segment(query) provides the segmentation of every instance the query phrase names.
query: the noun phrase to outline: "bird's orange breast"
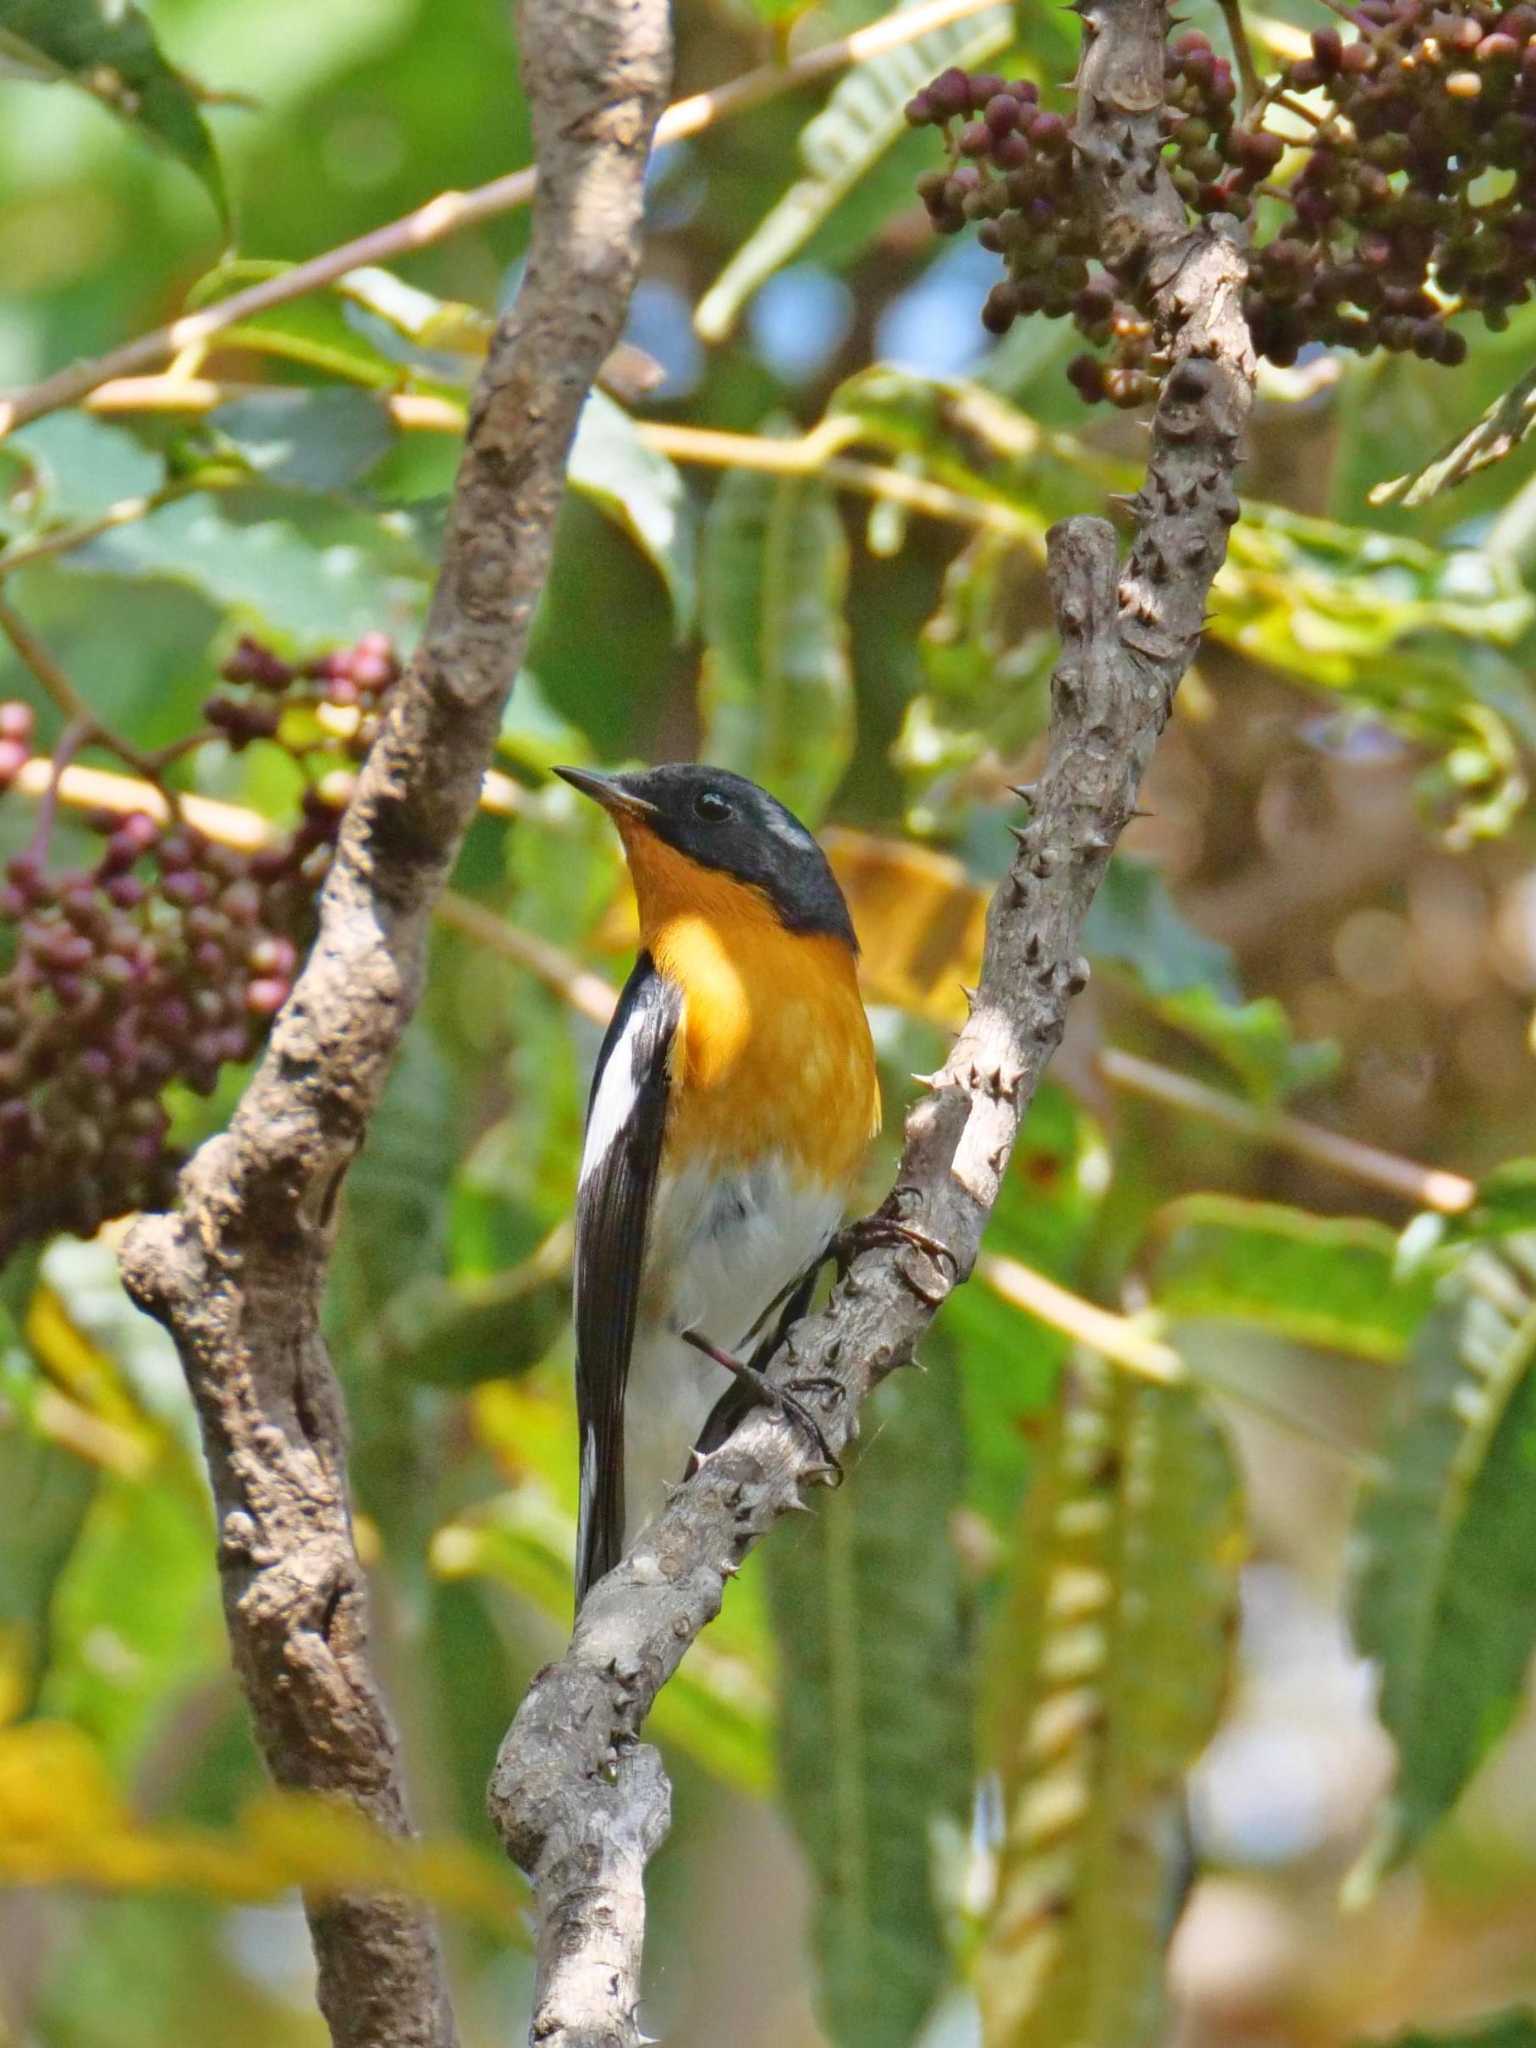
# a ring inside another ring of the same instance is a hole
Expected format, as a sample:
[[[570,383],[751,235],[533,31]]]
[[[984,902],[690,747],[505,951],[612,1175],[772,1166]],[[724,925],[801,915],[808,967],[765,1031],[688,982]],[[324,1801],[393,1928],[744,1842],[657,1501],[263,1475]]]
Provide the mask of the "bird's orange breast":
[[[664,1147],[669,1160],[693,1160],[702,1155],[744,1165],[776,1152],[809,1180],[840,1187],[850,1184],[880,1121],[880,1096],[871,1038],[850,949],[838,936],[790,932],[758,891],[726,875],[699,867],[642,832],[624,833],[641,909],[642,936],[659,972],[683,991],[684,1009],[674,1055],[673,1092]]]

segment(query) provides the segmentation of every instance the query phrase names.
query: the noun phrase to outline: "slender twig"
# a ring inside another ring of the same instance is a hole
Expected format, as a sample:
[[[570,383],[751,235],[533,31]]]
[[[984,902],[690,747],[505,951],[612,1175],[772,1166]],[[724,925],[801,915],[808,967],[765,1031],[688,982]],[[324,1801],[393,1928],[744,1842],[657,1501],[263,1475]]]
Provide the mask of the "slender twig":
[[[61,775],[68,772],[70,759],[83,746],[93,742],[107,749],[147,780],[159,784],[157,759],[104,724],[57,658],[8,601],[0,595],[0,631],[78,736],[66,755],[55,763],[55,772],[49,783],[50,802],[58,800]]]
[[[1052,1281],[1047,1276],[1013,1258],[985,1253],[978,1262],[976,1274],[996,1296],[1136,1375],[1166,1385],[1180,1384],[1188,1376],[1178,1352],[1138,1327],[1133,1320],[1106,1310]]]
[[[830,438],[821,428],[800,437],[773,438],[653,421],[639,421],[636,431],[644,444],[678,461],[710,467],[743,468],[789,476],[814,474],[833,485],[943,521],[1001,532],[1039,549],[1041,527],[1003,500],[979,498],[907,472],[833,454],[828,451],[860,436],[860,423],[851,419],[824,423],[838,431]],[[124,378],[100,387],[86,402],[87,408],[104,414],[156,411],[200,413],[266,386],[165,378]],[[466,411],[455,401],[428,394],[379,395],[379,403],[402,430],[457,434],[463,432]],[[66,549],[135,514],[127,502],[117,517],[18,549],[15,562]],[[0,576],[14,563],[0,555]],[[146,511],[154,508],[149,500],[135,501]]]
[[[1041,537],[1040,525],[1000,499],[981,499],[903,471],[828,453],[829,443],[819,429],[803,437],[778,439],[658,422],[642,422],[638,430],[646,444],[680,461],[714,467],[743,468],[784,475],[815,474],[829,483],[942,520],[999,531],[1037,548]],[[858,438],[862,430],[857,420],[833,420],[823,424],[838,429],[838,446]]]
[[[62,666],[11,605],[0,597],[0,631],[67,721],[90,730],[97,725],[92,710]]]
[[[359,774],[321,900],[319,935],[227,1131],[204,1144],[181,1175],[176,1213],[140,1218],[119,1254],[128,1291],[175,1336],[209,1456],[227,1622],[248,1705],[269,1768],[281,1784],[328,1794],[397,1837],[411,1832],[396,1739],[368,1655],[367,1589],[350,1524],[342,1401],[319,1324],[341,1185],[377,1106],[420,991],[431,914],[470,823],[548,569],[569,446],[591,382],[618,338],[639,264],[645,171],[671,62],[666,0],[522,0],[519,37],[541,167],[528,265],[514,306],[499,324],[475,395],[433,602],[410,668],[389,693],[380,731]],[[449,2048],[455,2037],[432,1921],[418,1902],[396,1894],[307,1900],[323,2008],[336,2048]]]
[[[1262,83],[1257,70],[1247,29],[1238,0],[1217,0],[1225,21],[1233,55],[1242,85],[1242,103],[1245,113],[1253,108],[1262,95]]]
[[[247,480],[242,472],[205,472],[196,480],[177,480],[152,493],[121,499],[90,520],[57,527],[17,544],[0,554],[0,580],[21,568],[79,547],[122,525],[133,523],[194,491],[230,486]]]
[[[331,286],[353,269],[385,264],[527,204],[535,193],[536,171],[528,166],[467,192],[444,192],[407,215],[93,359],[73,364],[7,399],[0,397],[0,438],[40,415],[79,402],[106,380],[137,375],[283,304]],[[977,14],[997,0],[929,0],[929,4],[900,10],[864,28],[782,63],[764,66],[669,107],[656,128],[657,147],[694,136],[721,119],[914,40],[943,25]]]
[[[179,376],[169,372],[159,375],[114,379],[96,388],[82,402],[84,409],[101,416],[148,413],[201,415],[239,399],[272,391],[273,385],[247,380],[216,380],[201,376]],[[468,406],[462,401],[426,393],[377,392],[376,401],[401,430],[463,434]],[[156,501],[142,500],[145,511],[154,509]],[[6,566],[6,558],[0,557],[0,571]]]
[[[60,799],[60,784],[74,756],[91,739],[92,727],[88,718],[71,720],[59,734],[51,764],[50,781],[39,802],[27,844],[27,854],[39,861],[46,861]]]
[[[453,891],[446,891],[437,903],[437,920],[531,972],[575,1011],[604,1026],[613,1012],[617,996],[609,984],[552,942],[514,926],[488,908]]]
[[[1265,1111],[1148,1060],[1117,1049],[1105,1049],[1098,1057],[1099,1070],[1116,1086],[1205,1119],[1260,1144],[1266,1144],[1370,1186],[1377,1187],[1420,1208],[1456,1215],[1472,1207],[1477,1197],[1476,1183],[1458,1173],[1419,1164],[1282,1111]]]
[[[58,779],[59,801],[74,808],[111,810],[123,815],[142,811],[163,824],[172,816],[164,789],[152,781],[70,763]],[[211,840],[244,851],[258,851],[276,843],[279,831],[268,819],[244,807],[193,794],[180,793],[176,807],[183,819]],[[54,765],[48,756],[37,756],[24,763],[11,786],[26,795],[39,798],[50,784]]]

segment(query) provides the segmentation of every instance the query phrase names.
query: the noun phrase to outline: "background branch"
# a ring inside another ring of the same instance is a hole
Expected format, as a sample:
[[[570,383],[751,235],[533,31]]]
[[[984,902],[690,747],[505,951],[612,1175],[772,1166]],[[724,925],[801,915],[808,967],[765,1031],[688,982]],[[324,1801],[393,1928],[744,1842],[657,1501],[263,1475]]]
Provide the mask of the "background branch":
[[[1207,593],[1238,511],[1232,477],[1252,392],[1253,356],[1240,305],[1246,263],[1230,220],[1192,231],[1159,155],[1166,13],[1157,0],[1093,0],[1086,7],[1075,143],[1111,264],[1147,275],[1170,364],[1157,410],[1147,482],[1132,504],[1137,536],[1123,567],[1107,524],[1083,517],[1052,529],[1048,567],[1063,653],[1055,671],[1049,756],[1015,860],[990,906],[982,979],[968,1021],[929,1094],[910,1114],[897,1182],[882,1211],[945,1249],[932,1257],[910,1242],[867,1243],[821,1313],[797,1326],[775,1367],[782,1378],[817,1387],[823,1428],[834,1451],[856,1435],[858,1405],[912,1351],[951,1287],[971,1273],[1018,1127],[1088,970],[1078,953],[1083,923],[1201,630]],[[510,1851],[536,1883],[540,1916],[533,2038],[548,2048],[635,2045],[645,1901],[634,1868],[666,1830],[668,1790],[654,1753],[635,1744],[652,1702],[720,1601],[743,1556],[819,1474],[811,1447],[794,1428],[764,1413],[751,1417],[678,1493],[584,1605],[568,1652],[537,1677],[504,1743],[491,1788],[491,1809]]]
[[[388,263],[532,201],[539,172],[527,166],[467,192],[445,191],[401,218],[145,334],[92,360],[77,362],[9,398],[0,397],[0,439],[31,420],[83,400],[102,383],[152,370],[182,354],[208,349],[225,330],[335,283],[351,270]],[[654,129],[656,146],[686,139],[724,118],[850,65],[863,62],[994,4],[996,0],[928,0],[781,63],[768,64],[668,107]]]
[[[205,1144],[183,1173],[177,1213],[143,1218],[124,1245],[121,1264],[131,1293],[174,1335],[197,1407],[213,1479],[226,1621],[262,1751],[279,1783],[338,1796],[397,1835],[410,1829],[396,1741],[367,1653],[367,1595],[349,1524],[342,1401],[318,1326],[340,1183],[362,1140],[419,992],[429,917],[471,817],[548,564],[569,443],[594,374],[617,340],[638,262],[645,162],[670,71],[665,0],[525,0],[520,34],[541,170],[529,269],[513,310],[499,325],[472,407],[438,584],[423,639],[361,774],[322,901],[320,935],[227,1133]],[[417,1905],[398,1898],[350,1896],[309,1905],[325,2018],[342,2048],[443,2048],[455,2038],[431,1923]]]

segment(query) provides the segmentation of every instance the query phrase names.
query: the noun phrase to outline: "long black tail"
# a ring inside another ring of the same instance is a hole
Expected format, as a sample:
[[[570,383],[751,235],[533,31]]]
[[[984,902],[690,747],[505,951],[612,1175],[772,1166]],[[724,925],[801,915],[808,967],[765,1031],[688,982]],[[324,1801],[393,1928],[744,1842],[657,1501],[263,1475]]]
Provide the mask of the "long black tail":
[[[625,1509],[623,1422],[621,1405],[617,1414],[579,1415],[581,1448],[579,1512],[575,1570],[576,1606],[578,1613],[590,1587],[618,1564],[622,1555]]]

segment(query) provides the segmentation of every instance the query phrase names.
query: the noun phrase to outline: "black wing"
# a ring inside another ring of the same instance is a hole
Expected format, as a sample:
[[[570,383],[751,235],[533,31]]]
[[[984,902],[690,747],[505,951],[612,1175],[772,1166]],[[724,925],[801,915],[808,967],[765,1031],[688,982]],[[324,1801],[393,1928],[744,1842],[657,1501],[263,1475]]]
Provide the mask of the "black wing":
[[[615,1566],[621,1555],[624,1519],[624,1400],[635,1330],[645,1250],[668,1103],[670,1055],[681,1009],[681,992],[657,973],[648,953],[639,956],[602,1044],[593,1081],[577,1203],[575,1260],[576,1386],[580,1439],[580,1505],[576,1567],[577,1608],[592,1584]]]

